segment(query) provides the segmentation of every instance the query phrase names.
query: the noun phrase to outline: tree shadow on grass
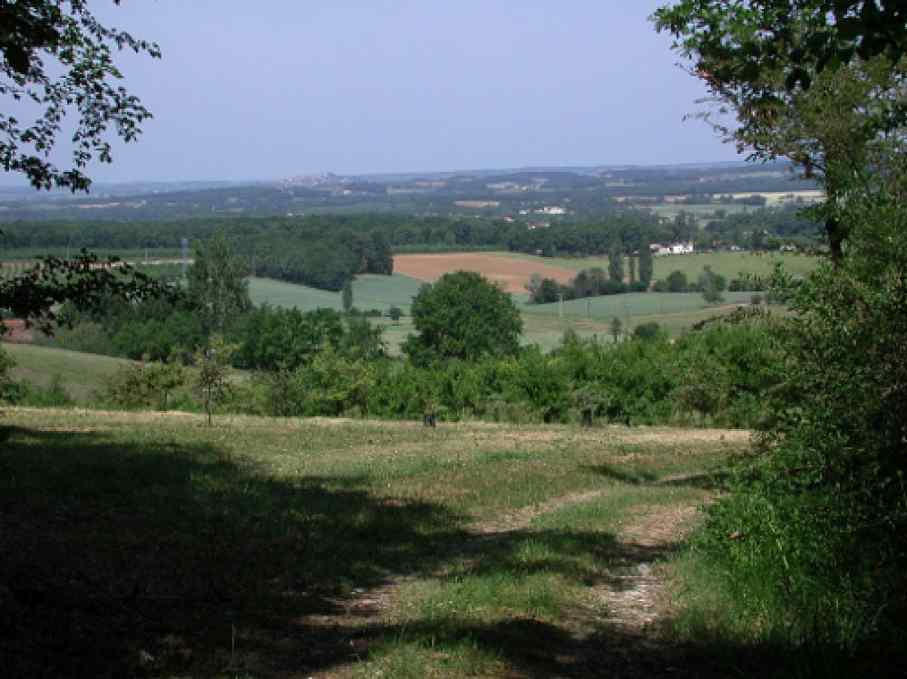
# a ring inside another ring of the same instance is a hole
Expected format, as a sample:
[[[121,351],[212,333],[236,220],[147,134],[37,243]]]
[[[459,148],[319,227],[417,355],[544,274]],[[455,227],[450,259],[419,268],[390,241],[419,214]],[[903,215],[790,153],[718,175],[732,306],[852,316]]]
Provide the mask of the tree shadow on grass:
[[[623,469],[615,465],[602,464],[598,465],[588,466],[583,468],[606,478],[630,485],[662,487],[686,487],[704,490],[716,490],[723,489],[731,475],[725,471],[706,472],[660,479],[657,474],[649,471]]]
[[[367,491],[367,478],[337,476],[274,478],[252,464],[240,463],[215,446],[155,440],[123,442],[103,433],[32,430],[6,427],[7,438],[0,450],[0,649],[4,677],[250,676],[270,677],[317,674],[379,652],[392,639],[435,650],[467,644],[501,658],[513,672],[525,677],[664,676],[727,676],[730,665],[716,662],[746,650],[714,643],[696,647],[652,643],[650,636],[602,626],[583,638],[568,631],[568,627],[519,613],[493,623],[455,617],[421,617],[405,625],[382,622],[362,601],[393,578],[412,576],[433,577],[459,568],[463,577],[531,578],[535,573],[555,573],[572,582],[594,585],[602,583],[601,569],[589,568],[589,559],[622,563],[652,561],[661,555],[652,549],[618,543],[612,534],[565,530],[517,530],[478,536],[468,529],[469,519],[433,503],[382,498]],[[778,654],[754,657],[752,666],[769,667]]]
[[[425,502],[387,502],[361,489],[361,479],[340,477],[271,478],[251,466],[242,466],[211,445],[168,442],[124,443],[99,433],[50,432],[6,427],[7,438],[0,452],[0,571],[0,656],[7,660],[4,676],[123,676],[170,671],[189,664],[195,677],[221,673],[229,665],[235,630],[264,630],[301,616],[333,612],[354,590],[375,587],[390,573],[418,573],[436,566],[442,546],[463,538],[464,518]]]

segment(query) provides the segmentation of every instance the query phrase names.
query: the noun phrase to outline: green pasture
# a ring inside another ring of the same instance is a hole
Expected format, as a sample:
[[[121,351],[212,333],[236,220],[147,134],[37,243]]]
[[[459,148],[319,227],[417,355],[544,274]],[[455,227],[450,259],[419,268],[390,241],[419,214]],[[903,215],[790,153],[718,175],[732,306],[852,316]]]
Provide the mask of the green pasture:
[[[650,293],[629,293],[572,300],[563,302],[563,316],[571,318],[588,318],[594,320],[609,320],[615,317],[631,319],[640,316],[659,316],[705,310],[716,310],[715,305],[707,305],[701,293]],[[525,305],[523,309],[525,314],[560,315],[560,303],[540,305]],[[736,293],[724,292],[725,305],[749,304],[752,292]]]
[[[1,347],[15,360],[16,366],[12,372],[13,378],[41,387],[48,387],[56,377],[63,388],[76,403],[87,403],[91,401],[93,393],[102,389],[105,379],[113,374],[122,366],[128,364],[128,360],[37,345],[2,343]]]
[[[682,526],[664,530],[678,512],[695,519],[697,507],[713,494],[727,456],[742,450],[749,440],[745,432],[611,427],[590,428],[454,424],[429,429],[410,423],[223,417],[207,428],[201,415],[5,409],[0,425],[0,489],[4,555],[0,562],[0,596],[5,614],[0,644],[5,676],[282,678],[293,677],[590,677],[589,668],[608,667],[608,676],[654,676],[648,669],[676,666],[675,656],[710,667],[710,649],[673,648],[667,636],[655,647],[656,629],[636,640],[609,619],[611,597],[627,573],[660,566],[683,535]]]
[[[258,305],[267,303],[273,306],[289,308],[295,307],[304,312],[319,308],[342,309],[341,294],[300,285],[263,278],[249,278],[249,289],[253,302]],[[387,311],[393,306],[398,306],[406,312],[422,284],[420,281],[400,274],[389,276],[367,274],[357,276],[353,284],[353,300],[356,307],[363,310],[376,309]]]
[[[523,345],[537,344],[547,351],[556,348],[568,329],[585,338],[596,337],[607,341],[611,338],[609,324],[614,317],[620,318],[627,333],[641,323],[656,321],[675,337],[695,323],[733,310],[737,304],[748,304],[752,293],[725,293],[725,305],[706,305],[700,293],[629,293],[564,302],[562,318],[558,304],[529,305],[527,295],[513,295],[522,312],[524,324]],[[391,354],[399,355],[402,342],[415,331],[409,313],[409,303],[418,290],[420,282],[402,275],[387,276],[358,276],[354,288],[354,301],[357,307],[364,309],[378,308],[385,311],[395,304],[407,314],[397,322],[384,318],[371,320],[384,328],[384,338]],[[255,304],[268,303],[272,305],[309,311],[318,308],[341,309],[340,294],[268,279],[254,278],[250,280],[250,293]]]

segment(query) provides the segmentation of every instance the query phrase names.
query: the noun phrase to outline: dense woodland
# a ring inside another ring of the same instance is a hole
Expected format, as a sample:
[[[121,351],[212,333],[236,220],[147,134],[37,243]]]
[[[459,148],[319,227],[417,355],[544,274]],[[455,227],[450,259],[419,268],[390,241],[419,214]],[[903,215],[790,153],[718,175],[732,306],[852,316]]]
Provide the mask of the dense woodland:
[[[105,250],[164,252],[173,257],[184,237],[197,244],[223,231],[234,252],[246,259],[250,273],[329,290],[340,290],[351,277],[360,273],[391,274],[393,251],[426,251],[480,249],[498,249],[548,256],[583,256],[638,252],[644,243],[695,241],[700,248],[729,247],[776,249],[786,242],[814,248],[820,242],[819,227],[794,208],[760,210],[746,214],[728,214],[710,221],[703,231],[694,217],[682,213],[671,219],[661,218],[646,210],[619,209],[595,221],[569,221],[542,228],[528,228],[525,222],[488,218],[423,218],[389,214],[327,215],[298,218],[245,218],[142,222],[62,222],[42,223],[22,222],[6,225],[0,238],[4,251],[11,254],[47,251]]]

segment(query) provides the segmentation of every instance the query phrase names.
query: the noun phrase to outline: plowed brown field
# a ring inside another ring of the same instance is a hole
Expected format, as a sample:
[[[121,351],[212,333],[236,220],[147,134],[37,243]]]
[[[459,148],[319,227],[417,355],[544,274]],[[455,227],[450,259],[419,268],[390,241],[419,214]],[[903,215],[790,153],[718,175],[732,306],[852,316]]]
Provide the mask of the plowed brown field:
[[[525,293],[530,276],[537,273],[546,278],[552,278],[561,283],[566,283],[576,275],[576,271],[485,253],[448,253],[444,254],[422,254],[398,255],[394,257],[394,272],[432,283],[446,273],[461,270],[480,273],[488,279],[499,284],[509,293]]]

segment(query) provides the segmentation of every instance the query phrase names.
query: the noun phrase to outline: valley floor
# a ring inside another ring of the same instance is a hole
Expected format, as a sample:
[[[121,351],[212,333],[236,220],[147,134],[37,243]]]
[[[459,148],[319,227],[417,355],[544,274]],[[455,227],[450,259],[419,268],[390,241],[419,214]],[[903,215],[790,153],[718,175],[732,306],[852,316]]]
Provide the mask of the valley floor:
[[[668,559],[698,519],[697,507],[712,499],[728,458],[745,449],[750,436],[744,431],[450,424],[434,430],[408,423],[220,417],[210,429],[201,417],[181,414],[5,409],[0,417],[0,594],[0,654],[12,676],[309,677],[633,677],[724,676],[707,650],[671,641],[672,592],[665,585]]]

